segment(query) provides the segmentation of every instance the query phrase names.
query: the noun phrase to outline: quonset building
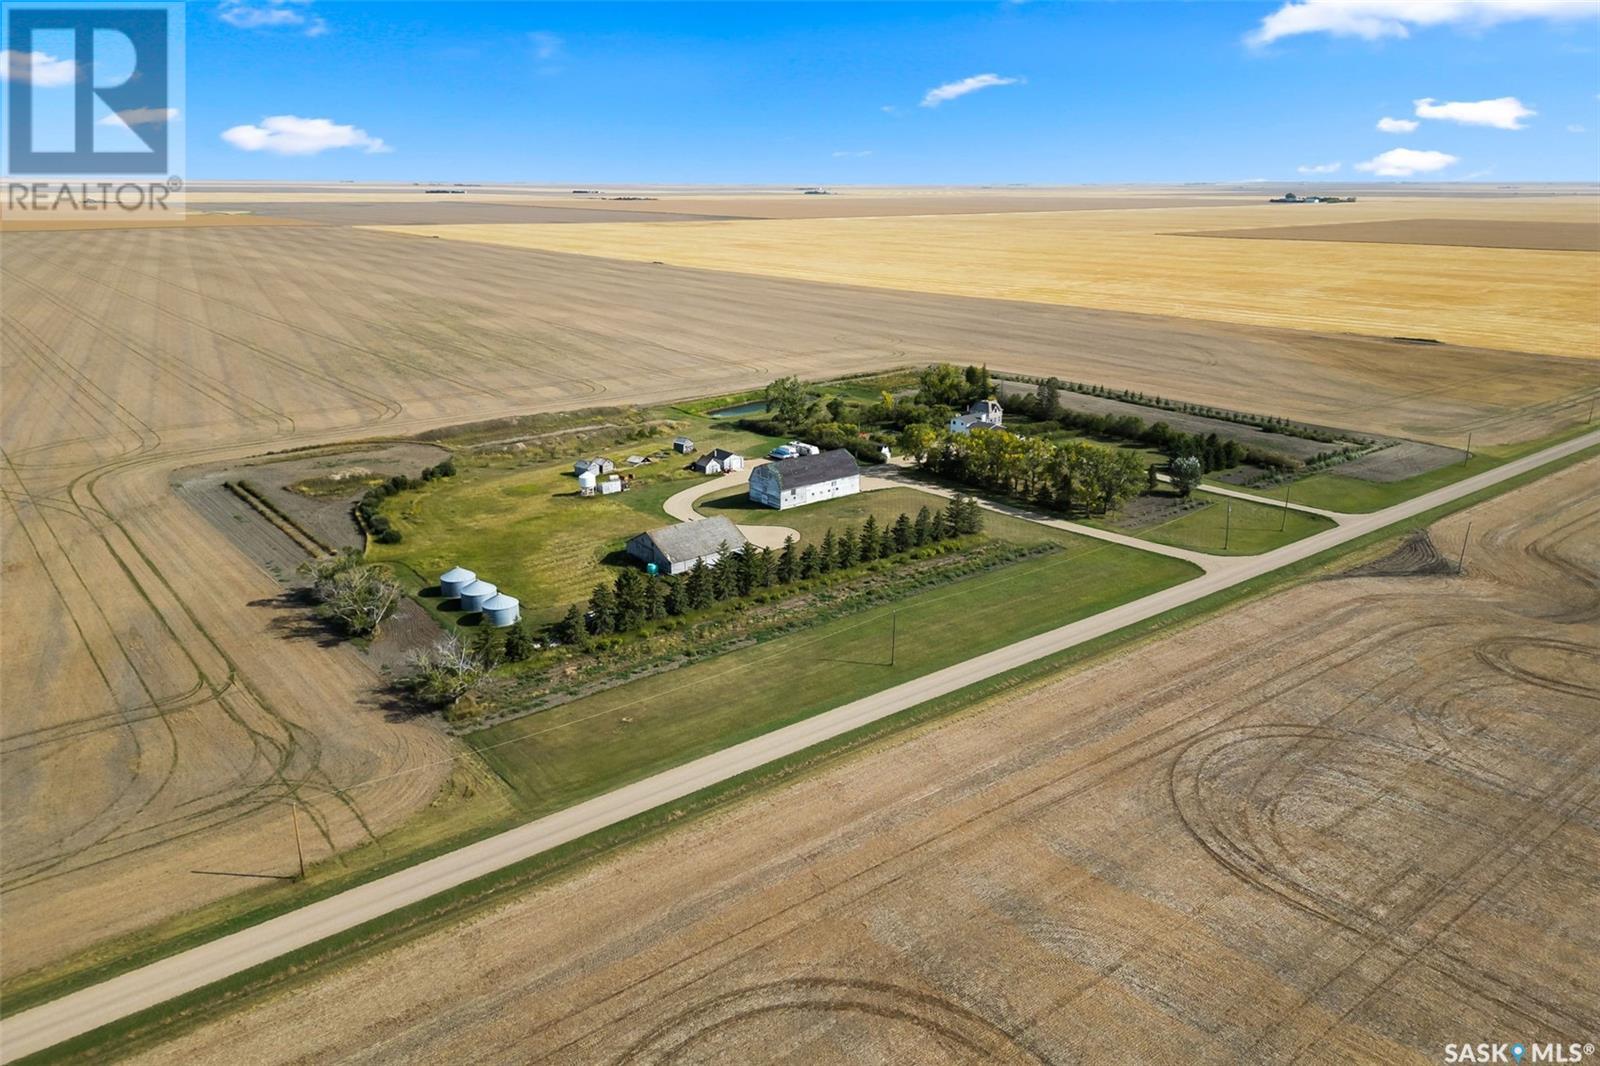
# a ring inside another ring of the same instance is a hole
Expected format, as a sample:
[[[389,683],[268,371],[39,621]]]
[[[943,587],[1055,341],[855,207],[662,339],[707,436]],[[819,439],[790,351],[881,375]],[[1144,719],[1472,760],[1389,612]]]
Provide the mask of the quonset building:
[[[835,449],[818,454],[768,463],[753,470],[749,479],[749,496],[752,501],[781,510],[858,493],[860,489],[860,473],[855,458],[845,449]]]

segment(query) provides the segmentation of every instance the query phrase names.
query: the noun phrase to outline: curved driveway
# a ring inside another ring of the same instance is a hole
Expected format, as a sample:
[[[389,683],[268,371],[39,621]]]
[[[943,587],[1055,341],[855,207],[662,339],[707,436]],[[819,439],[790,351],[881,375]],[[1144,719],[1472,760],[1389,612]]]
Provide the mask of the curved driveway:
[[[1595,431],[1372,514],[1344,516],[1341,525],[1264,554],[1234,559],[1190,581],[909,681],[666,771],[553,814],[161,960],[0,1021],[0,1060],[7,1063],[268,961],[735,776],[902,711],[1261,576],[1600,443],[1600,431]]]

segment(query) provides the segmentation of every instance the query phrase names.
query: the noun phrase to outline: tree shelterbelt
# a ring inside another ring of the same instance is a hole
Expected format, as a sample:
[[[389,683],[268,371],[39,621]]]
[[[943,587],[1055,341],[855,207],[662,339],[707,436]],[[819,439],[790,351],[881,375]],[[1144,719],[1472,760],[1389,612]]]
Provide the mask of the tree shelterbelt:
[[[859,528],[850,526],[837,533],[830,527],[819,541],[801,547],[789,536],[780,551],[748,545],[736,552],[723,543],[716,564],[708,565],[702,560],[683,575],[649,575],[631,568],[622,570],[611,584],[599,583],[592,592],[583,621],[584,634],[596,636],[630,632],[650,622],[701,610],[766,589],[791,585],[872,562],[899,558],[914,549],[983,532],[983,514],[975,499],[959,495],[937,511],[924,506],[915,516],[902,512],[893,522],[880,525],[870,514]],[[564,643],[577,641],[577,615],[574,607],[556,630]]]
[[[929,472],[970,485],[1064,510],[1080,509],[1092,513],[1106,513],[1142,491],[1147,481],[1147,463],[1136,453],[1077,440],[1055,442],[1040,438],[1024,438],[1000,429],[975,428],[968,433],[953,433],[915,424],[902,432],[901,449]]]

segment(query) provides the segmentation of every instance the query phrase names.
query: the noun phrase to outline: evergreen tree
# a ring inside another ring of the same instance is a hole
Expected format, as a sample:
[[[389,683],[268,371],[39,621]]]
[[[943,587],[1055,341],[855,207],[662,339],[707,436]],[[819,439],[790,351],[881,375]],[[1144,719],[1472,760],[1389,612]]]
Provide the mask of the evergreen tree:
[[[671,616],[678,616],[686,613],[690,608],[688,598],[687,581],[675,576],[670,576],[662,580],[667,584],[666,595],[666,609]]]
[[[872,562],[878,557],[880,540],[878,526],[874,516],[869,515],[862,526],[858,551],[861,562],[866,563]]]
[[[959,496],[952,498],[940,512],[940,524],[943,537],[948,538],[960,537],[961,532]]]
[[[934,539],[931,535],[932,517],[930,510],[927,506],[923,506],[919,511],[914,522],[912,532],[912,541],[915,546],[923,546],[930,543]]]
[[[503,645],[503,656],[507,662],[521,662],[531,658],[534,652],[533,641],[524,619],[519,618],[517,622],[507,630]]]
[[[913,546],[914,532],[912,521],[906,513],[902,512],[898,517],[892,527],[892,540],[896,552],[904,552]]]
[[[782,584],[790,584],[797,578],[797,562],[794,537],[786,536],[781,554],[776,567],[776,580]]]
[[[501,661],[501,652],[499,635],[496,629],[484,623],[478,629],[471,642],[471,651],[485,669],[492,668]]]
[[[730,546],[725,541],[720,543],[718,550],[718,560],[712,573],[712,593],[715,600],[719,602],[732,598],[737,593],[737,575],[738,561],[731,552]]]
[[[818,564],[818,573],[825,574],[831,572],[836,562],[837,544],[832,528],[830,526],[825,532],[819,551]]]
[[[665,618],[668,612],[666,603],[667,591],[663,579],[656,577],[647,577],[645,586],[644,613],[647,620],[655,621]]]
[[[778,580],[776,571],[777,563],[776,555],[771,547],[763,547],[760,553],[757,568],[757,586],[762,587],[770,587]]]
[[[837,568],[846,569],[855,565],[859,561],[857,534],[853,526],[845,529],[838,542]]]
[[[758,583],[758,556],[753,545],[746,544],[737,555],[738,565],[736,573],[736,591],[739,596],[748,596]]]
[[[616,602],[611,588],[604,584],[598,584],[592,592],[589,603],[588,631],[595,636],[603,636],[614,632],[616,625]]]
[[[801,579],[809,579],[817,577],[819,565],[818,552],[815,545],[808,544],[801,553],[799,567]]]
[[[879,545],[877,554],[878,558],[887,558],[895,553],[895,542],[892,528],[885,527],[879,534]]]
[[[563,645],[581,645],[586,642],[587,632],[583,612],[577,604],[572,604],[555,628],[556,639]]]
[[[714,601],[714,578],[702,560],[697,562],[688,575],[688,600],[691,610],[699,610],[710,606]]]
[[[614,585],[615,607],[615,629],[619,632],[628,632],[641,627],[645,617],[645,577],[638,571],[629,567],[619,573]]]

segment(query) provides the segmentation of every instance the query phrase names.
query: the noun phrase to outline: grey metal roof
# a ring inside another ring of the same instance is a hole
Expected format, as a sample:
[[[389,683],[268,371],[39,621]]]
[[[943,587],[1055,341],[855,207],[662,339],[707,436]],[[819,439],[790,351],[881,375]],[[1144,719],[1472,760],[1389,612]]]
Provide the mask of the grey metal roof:
[[[757,469],[751,477],[776,478],[781,492],[859,474],[859,467],[854,457],[845,449],[834,449],[811,456],[802,456],[768,464]]]
[[[713,450],[709,453],[709,457],[717,459],[719,461],[734,457],[738,454],[725,449],[718,448]]]
[[[734,524],[726,517],[719,516],[679,524],[650,531],[644,535],[653,541],[658,551],[671,562],[687,561],[718,552],[721,544],[725,542],[730,550],[738,550],[747,542]]]

